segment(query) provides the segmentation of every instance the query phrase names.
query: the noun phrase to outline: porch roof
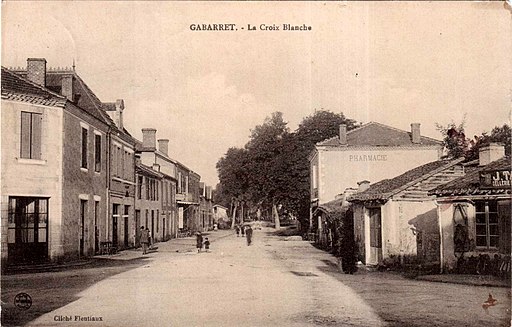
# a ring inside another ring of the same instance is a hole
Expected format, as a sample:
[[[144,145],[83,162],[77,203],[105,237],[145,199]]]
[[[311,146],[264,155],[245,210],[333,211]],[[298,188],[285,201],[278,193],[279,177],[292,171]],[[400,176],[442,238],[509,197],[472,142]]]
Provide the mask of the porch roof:
[[[348,201],[353,202],[359,202],[381,200],[387,200],[397,193],[404,190],[413,185],[433,175],[462,162],[464,158],[453,160],[440,160],[428,163],[408,171],[394,178],[383,180],[372,185],[365,191],[353,195],[349,197]]]
[[[498,189],[480,189],[480,172],[492,170],[511,170],[511,158],[507,156],[481,167],[476,166],[467,168],[465,176],[464,176],[442,185],[429,192],[429,195],[435,195],[439,197],[448,196],[460,196],[483,195],[511,195],[511,187]]]

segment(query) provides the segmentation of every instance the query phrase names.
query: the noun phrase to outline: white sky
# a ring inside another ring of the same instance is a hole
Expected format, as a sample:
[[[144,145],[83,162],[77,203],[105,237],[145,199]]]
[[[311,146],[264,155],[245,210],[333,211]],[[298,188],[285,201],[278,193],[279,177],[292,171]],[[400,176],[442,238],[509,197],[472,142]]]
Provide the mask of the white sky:
[[[409,131],[411,122],[421,122],[422,134],[440,138],[434,123],[460,122],[465,113],[469,135],[483,132],[509,121],[512,89],[512,26],[511,11],[504,2],[326,2],[214,2],[25,2],[2,2],[2,66],[25,66],[27,57],[45,57],[50,67],[71,66],[74,58],[77,71],[102,101],[125,100],[125,125],[136,138],[142,139],[141,128],[156,127],[158,138],[170,138],[170,155],[200,174],[207,184],[217,184],[215,164],[230,146],[244,146],[251,129],[273,111],[282,111],[292,130],[303,118],[321,107],[363,122],[376,121]],[[305,24],[313,26],[310,32],[272,32],[240,30],[236,32],[193,32],[188,27],[194,23],[236,23],[239,28],[248,24]]]

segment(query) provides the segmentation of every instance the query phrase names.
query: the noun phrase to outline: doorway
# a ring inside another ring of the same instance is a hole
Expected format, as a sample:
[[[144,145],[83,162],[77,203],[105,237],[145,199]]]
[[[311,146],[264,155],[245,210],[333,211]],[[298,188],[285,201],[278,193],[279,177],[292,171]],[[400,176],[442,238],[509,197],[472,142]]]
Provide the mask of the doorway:
[[[370,250],[368,264],[379,264],[382,260],[382,237],[381,214],[381,208],[380,207],[376,208],[369,208],[369,212],[370,244]]]
[[[112,217],[112,245],[115,247],[117,247],[118,243],[118,226],[119,208],[119,204],[113,204]]]

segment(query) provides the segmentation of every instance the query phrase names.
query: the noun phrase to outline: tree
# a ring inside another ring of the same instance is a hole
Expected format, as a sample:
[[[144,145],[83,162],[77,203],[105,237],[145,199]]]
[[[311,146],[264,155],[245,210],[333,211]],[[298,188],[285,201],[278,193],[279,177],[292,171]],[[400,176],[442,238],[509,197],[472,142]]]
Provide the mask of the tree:
[[[474,140],[471,141],[472,147],[465,156],[470,160],[478,158],[478,153],[480,148],[491,143],[500,143],[504,145],[505,149],[505,154],[510,157],[511,151],[511,128],[507,123],[502,126],[495,126],[489,135],[485,132],[478,136],[474,136]]]
[[[445,126],[436,123],[436,127],[438,131],[442,134],[443,138],[443,142],[446,152],[447,157],[452,158],[458,158],[466,155],[469,150],[471,145],[470,140],[466,138],[464,130],[465,128],[465,117],[462,122],[457,126],[453,121]]]

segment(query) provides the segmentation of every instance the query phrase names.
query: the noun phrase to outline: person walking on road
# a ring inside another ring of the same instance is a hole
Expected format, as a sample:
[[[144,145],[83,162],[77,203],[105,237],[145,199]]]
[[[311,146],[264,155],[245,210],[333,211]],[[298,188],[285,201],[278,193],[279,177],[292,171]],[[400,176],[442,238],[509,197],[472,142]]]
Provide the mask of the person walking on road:
[[[243,225],[240,226],[242,238],[245,234],[245,226]]]
[[[252,241],[252,237],[253,231],[250,225],[248,227],[247,225],[245,232],[247,240],[247,245],[250,246]]]
[[[201,252],[203,245],[203,238],[201,232],[197,232],[196,237],[196,246],[199,254]]]
[[[149,230],[145,229],[144,226],[141,226],[140,231],[140,241],[142,245],[142,247],[143,255],[147,254],[149,239]]]
[[[208,237],[206,237],[204,243],[206,253],[207,252],[211,252],[209,251],[210,247],[210,240],[209,242]]]
[[[239,237],[240,232],[240,228],[239,225],[236,225],[235,228],[237,237]]]

